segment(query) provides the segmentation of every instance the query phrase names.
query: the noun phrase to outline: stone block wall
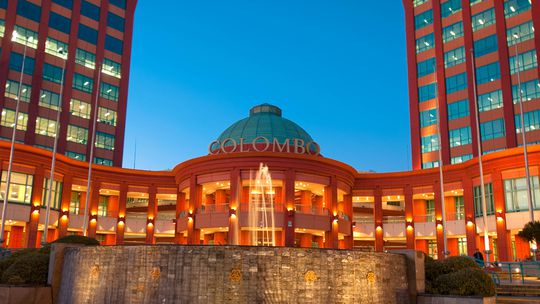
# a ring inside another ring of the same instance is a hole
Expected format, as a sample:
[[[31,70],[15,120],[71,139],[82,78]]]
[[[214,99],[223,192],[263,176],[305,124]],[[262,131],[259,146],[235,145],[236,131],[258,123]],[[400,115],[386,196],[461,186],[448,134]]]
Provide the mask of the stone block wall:
[[[158,245],[154,246],[105,246],[70,248],[66,250],[58,303],[409,303],[406,259],[404,255],[340,250],[287,248],[281,247],[207,246]]]

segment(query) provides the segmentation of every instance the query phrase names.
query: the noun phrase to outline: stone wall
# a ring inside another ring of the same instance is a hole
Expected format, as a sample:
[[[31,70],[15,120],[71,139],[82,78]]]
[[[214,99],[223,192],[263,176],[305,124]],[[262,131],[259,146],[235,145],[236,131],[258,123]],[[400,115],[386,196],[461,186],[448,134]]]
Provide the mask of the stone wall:
[[[340,250],[287,248],[281,247],[204,246],[159,245],[155,246],[130,246],[69,248],[66,252],[58,303],[409,303],[406,259],[404,255]]]

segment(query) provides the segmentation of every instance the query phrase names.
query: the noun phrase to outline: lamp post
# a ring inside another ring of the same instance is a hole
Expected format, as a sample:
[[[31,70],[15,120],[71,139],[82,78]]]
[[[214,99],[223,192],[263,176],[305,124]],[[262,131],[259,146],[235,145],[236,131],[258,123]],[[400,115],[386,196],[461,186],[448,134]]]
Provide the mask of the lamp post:
[[[49,221],[51,204],[52,194],[52,189],[54,177],[56,158],[58,141],[60,118],[62,110],[63,88],[66,63],[67,60],[64,60],[62,70],[60,83],[60,87],[59,102],[56,119],[55,131],[54,136],[54,141],[52,157],[50,175],[47,187],[48,188],[46,208],[46,214],[45,219],[44,230],[41,242],[44,246],[47,242],[48,227]],[[58,52],[61,54],[65,54],[61,48]]]
[[[440,115],[440,109],[439,98],[437,98],[437,122],[436,127],[437,125],[437,132],[439,144],[438,154],[439,160],[439,168],[440,190],[440,197],[442,208],[442,219],[443,241],[443,254],[445,258],[449,255],[447,240],[446,216],[444,196],[444,181],[443,170],[442,147],[441,141],[440,122],[441,124]]]
[[[483,217],[484,233],[484,244],[485,248],[484,252],[486,255],[486,266],[489,265],[489,255],[491,254],[489,238],[488,234],[487,211],[487,207],[485,191],[485,187],[483,170],[482,155],[482,143],[480,128],[480,117],[479,113],[477,97],[476,76],[475,58],[474,53],[474,49],[470,49],[472,70],[474,98],[475,112],[476,129],[477,141],[478,159],[480,179],[480,183],[481,201]]]
[[[18,122],[20,103],[21,92],[22,88],[26,57],[27,49],[27,43],[31,43],[33,41],[33,37],[24,37],[24,46],[23,55],[20,73],[19,84],[16,101],[16,107],[14,119],[14,123],[12,133],[10,151],[9,162],[6,183],[6,189],[2,209],[0,229],[0,245],[4,243],[4,234],[5,230],[6,214],[10,189],[12,169],[14,153],[14,147]],[[12,41],[15,41],[17,37],[17,32],[13,31],[12,37]]]

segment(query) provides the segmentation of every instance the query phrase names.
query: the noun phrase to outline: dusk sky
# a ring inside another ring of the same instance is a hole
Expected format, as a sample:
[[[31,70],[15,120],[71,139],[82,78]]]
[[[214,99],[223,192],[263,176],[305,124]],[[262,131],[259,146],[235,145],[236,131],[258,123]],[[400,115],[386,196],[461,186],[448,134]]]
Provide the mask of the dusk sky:
[[[136,141],[136,168],[156,170],[170,169],[182,162],[208,153],[208,145],[233,123],[247,116],[250,108],[261,103],[270,103],[280,107],[285,117],[299,124],[320,144],[322,155],[348,164],[359,170],[373,170],[379,172],[410,170],[410,143],[405,35],[402,1],[315,0],[305,1],[260,0],[240,1],[144,1],[140,0],[136,9],[124,156],[124,167],[132,168],[134,164],[134,149]]]

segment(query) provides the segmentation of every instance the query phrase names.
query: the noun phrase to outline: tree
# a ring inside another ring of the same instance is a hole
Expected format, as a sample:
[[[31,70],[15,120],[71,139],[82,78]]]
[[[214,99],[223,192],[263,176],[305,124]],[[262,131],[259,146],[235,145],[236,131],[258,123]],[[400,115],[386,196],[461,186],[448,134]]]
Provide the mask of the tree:
[[[538,244],[540,240],[540,221],[533,221],[535,222],[530,222],[526,224],[523,228],[517,235],[523,239],[534,244]],[[533,256],[536,258],[536,251]]]

